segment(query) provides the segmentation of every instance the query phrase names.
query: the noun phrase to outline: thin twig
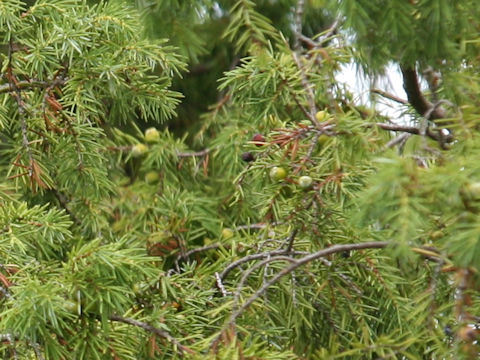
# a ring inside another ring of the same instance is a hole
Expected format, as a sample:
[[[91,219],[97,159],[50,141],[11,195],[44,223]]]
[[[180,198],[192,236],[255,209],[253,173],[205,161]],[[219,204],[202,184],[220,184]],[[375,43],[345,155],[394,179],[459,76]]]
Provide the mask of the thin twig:
[[[337,29],[340,25],[341,21],[341,17],[337,17],[330,27],[325,31],[327,32],[322,33],[321,36],[324,39],[319,43],[322,43],[327,39],[334,35],[336,33]]]
[[[306,112],[308,118],[316,128],[320,128],[320,123],[316,120],[315,115],[317,111],[316,109],[314,92],[312,86],[308,80],[306,72],[302,63],[299,58],[301,49],[300,44],[300,36],[302,32],[302,23],[303,15],[305,4],[304,0],[298,0],[297,2],[295,14],[295,28],[294,51],[292,51],[292,55],[295,62],[300,72],[301,82],[303,87],[306,91],[307,98],[309,106],[309,112]],[[304,109],[297,100],[297,104],[299,105],[301,110],[305,112],[305,109]]]
[[[400,144],[407,140],[413,134],[407,133],[403,133],[388,142],[385,146],[385,148],[391,148],[398,144]]]
[[[63,79],[56,79],[52,82],[36,80],[26,81],[17,81],[16,86],[17,88],[21,90],[35,88],[47,88],[65,84],[66,80],[62,78]],[[5,84],[1,84],[0,87],[0,93],[5,93],[14,91],[9,83]]]
[[[0,293],[6,298],[10,298],[11,296],[11,295],[7,288],[5,288],[2,286],[0,286]]]
[[[241,294],[243,288],[246,281],[252,273],[256,270],[273,262],[280,261],[285,261],[290,262],[295,264],[296,260],[290,257],[286,256],[277,256],[273,257],[269,257],[265,260],[256,264],[243,273],[240,281],[237,286],[234,296],[234,302],[232,308],[235,313],[238,309],[239,301]],[[266,280],[265,283],[269,283]],[[230,324],[234,324],[234,320],[233,322]]]
[[[178,265],[179,261],[183,259],[184,260],[197,253],[207,251],[209,250],[218,248],[222,246],[223,245],[219,243],[216,243],[207,245],[204,246],[199,248],[195,248],[190,250],[183,253],[179,253],[175,261],[176,267],[180,266]]]
[[[362,295],[363,291],[346,275],[340,272],[336,271],[334,273],[347,283],[358,295]],[[320,258],[319,261],[323,263],[325,265],[329,267],[333,266],[332,262],[324,258]]]
[[[206,155],[210,153],[211,151],[212,150],[208,148],[197,152],[177,152],[177,157],[181,158],[190,157],[201,157]]]
[[[20,120],[21,131],[22,135],[22,143],[25,150],[29,159],[28,176],[32,179],[34,169],[33,168],[34,161],[29,142],[27,134],[27,124],[25,116],[26,111],[24,102],[22,97],[20,88],[17,85],[18,81],[13,73],[13,62],[12,58],[13,50],[13,38],[10,38],[9,44],[8,57],[8,66],[7,66],[9,86],[12,93],[17,103],[18,107],[18,112]]]
[[[192,354],[196,354],[193,350],[183,345],[176,339],[166,331],[157,328],[147,323],[130,318],[127,318],[116,315],[111,315],[109,320],[123,323],[141,328],[156,335],[166,339],[176,346],[178,349],[181,356],[185,352]]]
[[[322,33],[320,35],[317,40],[314,40],[302,34],[297,34],[298,38],[304,43],[306,44],[309,49],[311,49],[322,48],[324,43],[332,37],[337,32],[337,28],[338,28],[341,22],[341,18],[337,18],[328,29],[327,29]]]
[[[443,104],[445,104],[453,107],[455,105],[449,101],[445,99],[441,99],[434,104],[432,106],[425,114],[425,118],[429,119],[433,112],[438,110],[437,109]]]
[[[390,100],[392,100],[403,105],[407,105],[408,103],[408,101],[389,93],[379,89],[374,88],[370,90],[371,92],[379,95]]]
[[[277,226],[282,224],[284,223],[278,222],[274,222],[270,223],[259,223],[244,225],[240,225],[234,228],[236,229],[233,230],[237,231],[241,230],[258,229],[264,229],[264,228]]]
[[[307,152],[304,158],[302,159],[301,164],[302,165],[304,164],[311,159],[312,156],[314,151],[317,147],[318,142],[320,137],[322,134],[321,132],[316,132],[311,142]]]
[[[292,251],[294,243],[295,238],[298,232],[298,228],[294,228],[292,232],[290,234],[287,240],[288,244],[286,249],[287,253],[290,253]]]
[[[385,130],[408,133],[417,135],[421,135],[422,129],[416,127],[392,124],[380,123],[376,123],[375,125]],[[425,136],[440,142],[451,142],[455,138],[450,134],[445,135],[441,133],[441,128],[437,131],[433,131],[427,127],[425,130]]]
[[[80,219],[73,213],[68,205],[68,200],[67,200],[65,195],[55,188],[52,190],[60,205],[65,211],[73,221],[75,225],[79,225],[82,223]]]
[[[30,343],[31,346],[34,352],[37,359],[38,360],[45,360],[45,359],[42,354],[40,350],[40,346],[36,343]]]
[[[268,282],[255,292],[237,311],[233,312],[225,328],[229,328],[244,311],[268,289],[272,285],[282,278],[284,276],[289,274],[296,269],[301,266],[323,257],[340,252],[367,249],[378,249],[385,248],[391,244],[389,241],[379,241],[377,242],[368,242],[356,244],[336,245],[316,252],[294,261],[291,265],[283,269],[278,273]]]
[[[248,262],[265,258],[277,256],[287,255],[289,254],[287,250],[276,250],[267,252],[248,255],[232,263],[225,268],[219,275],[223,281],[229,273],[234,269],[238,267],[247,262]],[[305,255],[310,254],[307,252],[294,251],[289,253],[291,255]]]
[[[315,97],[312,84],[308,80],[308,78],[303,65],[300,60],[298,54],[293,50],[292,55],[294,60],[300,72],[300,77],[301,83],[306,92],[307,99],[309,106],[308,118],[317,129],[322,128],[315,116],[317,112],[317,108],[315,102]]]

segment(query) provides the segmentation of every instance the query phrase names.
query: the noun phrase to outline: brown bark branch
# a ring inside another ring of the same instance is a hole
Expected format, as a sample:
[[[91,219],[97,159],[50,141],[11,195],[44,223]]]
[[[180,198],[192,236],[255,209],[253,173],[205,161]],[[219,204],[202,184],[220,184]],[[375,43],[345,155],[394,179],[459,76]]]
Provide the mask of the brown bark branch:
[[[401,104],[406,105],[408,104],[408,101],[389,93],[379,89],[374,88],[370,90],[371,92],[379,95],[383,97]]]
[[[377,126],[385,130],[400,132],[408,133],[416,135],[424,135],[428,137],[441,143],[448,143],[454,140],[452,134],[442,134],[440,129],[437,131],[433,131],[429,128],[426,129],[424,134],[421,133],[421,129],[416,127],[391,124],[381,123],[376,123]]]
[[[238,317],[256,300],[271,286],[282,278],[301,266],[318,259],[335,253],[354,250],[369,249],[378,249],[385,248],[392,243],[385,241],[379,241],[377,242],[368,242],[355,244],[337,245],[324,249],[306,256],[294,262],[277,273],[271,280],[266,283],[251,296],[238,310],[233,313],[227,326],[228,327],[235,322]]]
[[[426,99],[422,92],[420,88],[419,82],[416,70],[410,67],[402,67],[401,68],[404,84],[403,86],[406,92],[409,102],[412,106],[420,115],[425,116],[430,111],[428,118],[428,120],[442,119],[446,117],[446,111],[441,107],[435,107],[432,112],[431,110],[434,106],[431,102]]]

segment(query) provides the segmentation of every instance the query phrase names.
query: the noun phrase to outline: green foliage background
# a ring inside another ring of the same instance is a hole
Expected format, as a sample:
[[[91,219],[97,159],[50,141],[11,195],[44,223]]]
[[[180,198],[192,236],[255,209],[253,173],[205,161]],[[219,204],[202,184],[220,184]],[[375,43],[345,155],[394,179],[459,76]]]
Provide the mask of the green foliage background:
[[[313,0],[307,1],[279,0],[115,1],[43,0],[32,2],[5,0],[0,3],[0,354],[6,359],[339,359],[474,359],[478,357],[480,233],[479,61],[480,15],[476,1],[392,0],[388,1]],[[419,99],[443,115],[433,121],[414,104],[412,92],[401,102],[402,124],[359,100],[353,90],[335,80],[343,65],[355,63],[376,80],[390,63],[418,73]],[[268,175],[274,166],[285,168],[287,178],[277,181]],[[301,176],[312,177],[312,187],[303,189],[297,185]],[[265,137],[260,145],[251,140],[256,133]],[[153,138],[145,138],[145,130],[153,128]]]

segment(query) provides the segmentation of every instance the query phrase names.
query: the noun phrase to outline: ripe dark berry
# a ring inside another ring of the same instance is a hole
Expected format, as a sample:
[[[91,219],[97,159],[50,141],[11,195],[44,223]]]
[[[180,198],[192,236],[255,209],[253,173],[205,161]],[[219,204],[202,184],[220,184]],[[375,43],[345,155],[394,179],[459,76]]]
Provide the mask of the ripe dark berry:
[[[255,160],[255,158],[253,154],[249,152],[244,152],[241,156],[242,160],[246,162],[250,162]]]
[[[256,133],[252,138],[252,142],[257,146],[261,146],[265,145],[265,138],[262,134]]]

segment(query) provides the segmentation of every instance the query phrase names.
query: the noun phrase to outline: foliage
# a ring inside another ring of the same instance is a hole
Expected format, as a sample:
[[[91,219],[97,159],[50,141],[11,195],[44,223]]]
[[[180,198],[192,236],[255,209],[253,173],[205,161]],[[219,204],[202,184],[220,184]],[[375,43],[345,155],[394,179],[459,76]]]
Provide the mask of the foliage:
[[[42,0],[33,3],[5,0],[0,5],[1,65],[0,98],[0,354],[7,359],[166,359],[177,358],[254,359],[477,358],[479,353],[480,176],[479,159],[479,11],[474,1],[366,1],[220,0],[133,2],[112,1]],[[336,80],[343,66],[352,63],[363,66],[367,74],[380,74],[388,63],[400,66],[408,99],[399,99],[377,88],[371,93],[395,100],[403,115],[399,120],[358,99],[354,90]]]

